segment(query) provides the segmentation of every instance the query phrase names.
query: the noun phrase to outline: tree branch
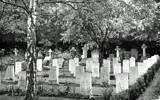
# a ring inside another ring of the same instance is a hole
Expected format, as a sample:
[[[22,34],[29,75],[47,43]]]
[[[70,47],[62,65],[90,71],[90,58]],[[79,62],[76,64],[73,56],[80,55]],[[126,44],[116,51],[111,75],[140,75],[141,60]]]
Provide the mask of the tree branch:
[[[29,10],[24,7],[19,5],[18,5],[14,3],[3,1],[5,0],[0,0],[1,3],[2,1],[2,3],[10,5],[16,7],[20,8],[24,10],[28,13],[30,13],[27,11]]]

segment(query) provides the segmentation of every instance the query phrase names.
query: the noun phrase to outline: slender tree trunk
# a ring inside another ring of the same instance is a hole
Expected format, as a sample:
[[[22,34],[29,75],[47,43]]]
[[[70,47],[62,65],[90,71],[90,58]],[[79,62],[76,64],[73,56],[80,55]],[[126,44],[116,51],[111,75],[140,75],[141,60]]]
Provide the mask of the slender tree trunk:
[[[36,10],[35,12],[36,6],[36,0],[30,0],[30,5],[29,7],[30,13],[28,17],[28,23],[27,21],[28,26],[27,39],[27,88],[25,100],[33,100],[36,94],[35,88],[36,74],[36,35],[35,31],[36,15]]]

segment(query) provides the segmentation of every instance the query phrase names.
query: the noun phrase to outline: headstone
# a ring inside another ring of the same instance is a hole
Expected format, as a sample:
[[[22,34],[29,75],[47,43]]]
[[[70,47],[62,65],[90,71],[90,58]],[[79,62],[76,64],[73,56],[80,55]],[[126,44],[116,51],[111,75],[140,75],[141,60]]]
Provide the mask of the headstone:
[[[108,67],[110,73],[111,61],[110,59],[105,60],[107,59],[103,59],[103,67]]]
[[[79,80],[80,80],[80,78],[81,74],[85,72],[84,67],[85,66],[76,66],[76,79]]]
[[[101,75],[100,77],[102,82],[108,82],[109,83],[110,78],[110,74],[109,67],[101,67],[101,73],[100,71]]]
[[[130,70],[129,75],[129,85],[133,85],[136,81],[138,77],[138,67],[130,67],[130,68],[129,72]]]
[[[26,89],[27,84],[26,81],[26,71],[20,71],[18,74],[19,78],[18,79],[18,87],[21,89]]]
[[[74,58],[75,64],[75,66],[79,66],[79,58]]]
[[[140,77],[147,71],[143,70],[145,69],[144,63],[140,62],[137,63],[138,71],[138,77]]]
[[[135,59],[136,58],[132,57],[129,59],[129,66],[131,67],[135,67],[136,66],[135,62],[136,64]]]
[[[80,93],[84,95],[92,95],[92,82],[91,73],[89,72],[85,72],[81,74],[80,81]]]
[[[55,65],[54,64],[56,65],[55,62],[58,64],[58,63],[57,59],[53,59],[52,61],[52,65],[50,69],[49,76],[49,80],[50,80],[55,83],[58,84],[59,84],[59,70],[58,66],[53,66]]]
[[[143,58],[147,57],[146,56],[146,49],[147,47],[144,43],[141,47],[143,51]]]
[[[113,58],[112,62],[113,60],[113,63],[118,63],[119,62],[119,58],[115,57],[117,58]]]
[[[38,71],[42,71],[42,59],[37,59],[37,69]]]
[[[123,73],[129,73],[129,67],[130,65],[129,60],[123,60]]]
[[[120,70],[122,70],[121,65],[121,63],[113,63],[113,74],[115,75],[121,73],[123,72]]]
[[[19,62],[15,62],[15,74],[18,74],[18,72],[22,71],[22,62],[18,61]]]
[[[137,61],[138,57],[138,50],[136,49],[131,49],[130,53],[131,51],[131,57],[134,57]]]
[[[62,68],[64,61],[64,59],[63,58],[59,58],[58,60],[58,64],[59,68]]]
[[[128,73],[122,73],[120,74],[116,74],[116,93],[118,93],[129,88],[128,75]]]
[[[92,72],[92,66],[93,68],[92,64],[93,62],[91,58],[88,58],[86,61],[86,71],[88,72]]]
[[[14,65],[8,65],[8,66],[5,73],[5,78],[3,79],[14,79],[14,74],[15,76],[14,71]]]
[[[92,64],[92,77],[99,77],[100,76],[99,73],[99,63],[96,63],[92,62],[91,66]]]
[[[97,48],[95,51],[94,49],[91,53],[91,57],[94,58],[99,58],[99,52]]]
[[[69,70],[75,77],[76,73],[76,65],[74,60],[72,59],[70,59],[69,62]]]

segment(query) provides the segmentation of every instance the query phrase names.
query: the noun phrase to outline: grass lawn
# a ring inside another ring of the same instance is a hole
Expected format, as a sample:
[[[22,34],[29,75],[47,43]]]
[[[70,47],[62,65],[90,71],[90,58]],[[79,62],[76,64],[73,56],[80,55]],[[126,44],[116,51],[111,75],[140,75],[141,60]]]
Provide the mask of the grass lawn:
[[[0,100],[23,100],[24,98],[25,97],[19,96],[12,96],[0,95]],[[66,98],[54,97],[40,97],[40,99],[38,100],[83,100],[81,99],[70,99]]]

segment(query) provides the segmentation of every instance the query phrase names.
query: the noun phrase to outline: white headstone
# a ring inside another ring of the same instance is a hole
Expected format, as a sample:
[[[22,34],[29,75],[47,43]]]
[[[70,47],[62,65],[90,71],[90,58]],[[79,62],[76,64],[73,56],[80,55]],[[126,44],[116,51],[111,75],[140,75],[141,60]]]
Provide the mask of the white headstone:
[[[88,72],[92,72],[92,69],[93,65],[92,67],[93,60],[90,58],[86,60],[86,71]]]
[[[107,59],[103,59],[103,67],[107,67],[110,74],[111,63],[111,60],[109,59],[105,60]]]
[[[95,51],[94,49],[91,53],[92,58],[99,58],[99,52],[97,48]]]
[[[138,77],[140,77],[147,71],[143,69],[145,69],[145,64],[141,62],[138,62],[137,66],[138,64],[137,68],[138,66]]]
[[[37,59],[37,69],[38,71],[42,71],[42,59]]]
[[[91,66],[92,64],[92,77],[99,77],[100,76],[99,73],[99,63],[96,63],[92,62]]]
[[[135,67],[136,66],[135,62],[136,64],[135,60],[134,56],[133,58],[132,56],[129,60],[130,67]]]
[[[74,58],[75,64],[75,66],[79,66],[79,58]]]
[[[22,62],[18,61],[20,62],[15,62],[15,74],[18,74],[18,72],[22,71]]]
[[[109,82],[110,78],[110,76],[109,67],[101,67],[101,73],[100,71],[101,75],[100,73],[101,76],[100,77],[102,82]]]
[[[119,58],[115,57],[117,58],[113,58],[113,63],[118,63],[119,62]]]
[[[58,59],[53,59],[52,61],[52,65],[50,69],[49,76],[49,80],[53,81],[57,84],[59,84],[59,67],[57,66],[54,66],[54,64],[57,65],[58,64]],[[55,64],[56,62],[57,64]]]
[[[59,68],[62,68],[64,61],[64,59],[63,58],[59,58],[58,60],[58,64]]]
[[[122,71],[121,63],[113,63],[113,71],[114,75],[117,74],[122,73],[121,69]]]
[[[52,66],[57,66],[55,67],[59,68],[58,59],[52,59]]]
[[[138,67],[130,67],[129,78],[129,85],[134,85],[132,84],[136,83],[136,81],[138,77]]]
[[[26,71],[20,71],[18,74],[19,78],[18,79],[18,86],[21,88],[25,89],[27,85],[26,82]]]
[[[85,72],[81,74],[80,81],[80,90],[81,94],[86,95],[92,95],[92,82],[91,73],[89,72]]]
[[[84,66],[76,66],[76,79],[79,80],[80,80],[80,78],[81,74],[85,72],[84,70]]]
[[[70,59],[69,62],[69,70],[75,77],[76,73],[76,65],[74,60],[72,59]]]
[[[129,60],[123,60],[123,73],[126,73],[124,72],[129,73],[129,67],[130,65]]]
[[[120,74],[116,74],[116,93],[118,93],[129,88],[128,74],[129,73],[122,73]]]
[[[14,65],[9,65],[6,70],[5,74],[5,78],[3,79],[14,79],[14,74],[15,76],[14,69]]]

